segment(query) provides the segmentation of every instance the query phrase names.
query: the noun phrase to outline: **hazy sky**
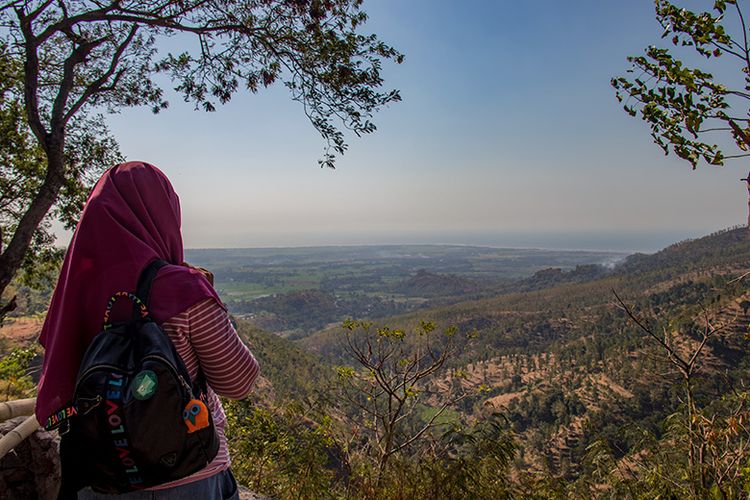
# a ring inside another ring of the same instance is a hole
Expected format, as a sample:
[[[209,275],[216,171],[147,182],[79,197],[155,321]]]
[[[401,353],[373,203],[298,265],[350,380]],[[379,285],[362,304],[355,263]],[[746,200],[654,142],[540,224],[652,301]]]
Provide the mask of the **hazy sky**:
[[[187,247],[268,246],[402,242],[484,243],[515,246],[611,247],[646,250],[674,240],[702,234],[745,221],[748,199],[742,182],[747,166],[740,163],[691,171],[689,164],[665,156],[652,142],[645,124],[623,113],[608,82],[628,69],[625,57],[660,39],[651,0],[501,1],[365,0],[370,19],[366,27],[406,54],[405,64],[386,67],[387,84],[400,89],[404,100],[375,116],[379,132],[350,142],[351,147],[334,171],[317,167],[323,142],[281,85],[254,95],[239,95],[212,115],[196,111],[175,96],[168,111],[155,117],[147,109],[131,109],[110,118],[111,128],[128,158],[149,161],[167,172],[183,202],[183,233]]]

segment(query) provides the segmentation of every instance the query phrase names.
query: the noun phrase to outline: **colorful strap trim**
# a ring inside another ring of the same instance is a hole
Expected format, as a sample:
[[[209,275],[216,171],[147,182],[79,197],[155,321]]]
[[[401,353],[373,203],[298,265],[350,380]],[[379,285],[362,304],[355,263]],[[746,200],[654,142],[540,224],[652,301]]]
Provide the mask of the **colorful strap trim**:
[[[48,417],[46,421],[44,426],[45,430],[51,430],[55,429],[59,427],[69,419],[77,414],[77,408],[72,404],[62,408],[53,414]]]
[[[138,306],[141,318],[146,318],[149,314],[147,307],[135,294],[128,292],[121,291],[114,294],[108,301],[104,315],[104,330],[111,328],[110,317],[112,309],[118,298],[127,298],[129,299]]]

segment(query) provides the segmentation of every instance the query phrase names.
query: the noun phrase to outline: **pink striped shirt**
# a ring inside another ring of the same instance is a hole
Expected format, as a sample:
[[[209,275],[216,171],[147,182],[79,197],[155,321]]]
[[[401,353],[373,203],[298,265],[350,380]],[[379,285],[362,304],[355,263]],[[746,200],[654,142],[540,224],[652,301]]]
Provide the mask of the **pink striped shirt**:
[[[229,320],[227,312],[212,298],[198,303],[162,324],[162,328],[174,344],[191,377],[195,379],[200,365],[209,385],[208,396],[210,409],[220,441],[219,451],[213,461],[203,469],[188,477],[152,488],[153,490],[164,489],[189,483],[209,477],[230,467],[230,461],[224,429],[226,425],[226,417],[217,394],[232,399],[242,399],[248,395],[255,380],[259,373],[259,365],[250,351],[243,343]]]

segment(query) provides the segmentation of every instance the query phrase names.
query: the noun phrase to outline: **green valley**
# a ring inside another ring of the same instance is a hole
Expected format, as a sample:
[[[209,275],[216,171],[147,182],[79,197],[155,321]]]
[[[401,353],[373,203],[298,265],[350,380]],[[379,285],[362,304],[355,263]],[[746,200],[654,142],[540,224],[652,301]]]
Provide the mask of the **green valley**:
[[[746,468],[750,455],[750,364],[749,349],[750,295],[747,290],[750,249],[746,228],[735,228],[675,244],[651,255],[427,246],[285,249],[191,250],[188,258],[215,271],[217,288],[235,315],[238,332],[260,361],[263,372],[250,399],[226,403],[233,465],[240,482],[257,492],[282,497],[349,497],[394,498],[436,496],[445,498],[525,496],[550,497],[649,497],[655,490],[683,496],[716,494],[737,497],[750,483]],[[20,307],[2,328],[6,398],[30,395],[37,362],[32,340],[46,292],[17,287]]]
[[[564,278],[556,273],[573,270],[581,275],[601,273],[626,257],[624,253],[593,251],[561,251],[461,246],[427,245],[372,246],[248,249],[218,249],[188,250],[185,255],[189,262],[208,268],[215,274],[217,291],[233,313],[267,330],[292,338],[300,338],[331,324],[337,324],[349,317],[385,317],[412,310],[494,295],[521,286],[516,282],[540,272],[551,280]]]

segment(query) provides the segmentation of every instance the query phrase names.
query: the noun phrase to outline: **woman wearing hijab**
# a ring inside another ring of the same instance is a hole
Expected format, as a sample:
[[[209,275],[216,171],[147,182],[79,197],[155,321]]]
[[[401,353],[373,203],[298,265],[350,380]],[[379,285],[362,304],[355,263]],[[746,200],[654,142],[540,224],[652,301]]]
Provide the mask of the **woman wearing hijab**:
[[[36,410],[37,419],[42,423],[72,400],[79,366],[86,350],[94,336],[101,331],[103,313],[111,296],[117,292],[135,290],[140,273],[151,262],[158,259],[170,263],[160,269],[153,283],[149,308],[151,315],[169,337],[193,379],[201,368],[208,385],[208,403],[220,441],[219,453],[205,468],[188,477],[147,490],[124,494],[118,497],[130,499],[215,499],[238,498],[236,485],[229,469],[230,463],[224,431],[226,419],[217,394],[234,399],[241,399],[248,395],[259,370],[256,360],[240,339],[229,320],[226,310],[212,286],[210,273],[184,264],[179,199],[165,175],[154,166],[140,162],[128,162],[109,169],[97,183],[87,201],[67,252],[41,333],[40,342],[45,348],[44,364],[39,386]],[[100,495],[87,488],[79,492],[79,498],[114,498],[109,495]]]

